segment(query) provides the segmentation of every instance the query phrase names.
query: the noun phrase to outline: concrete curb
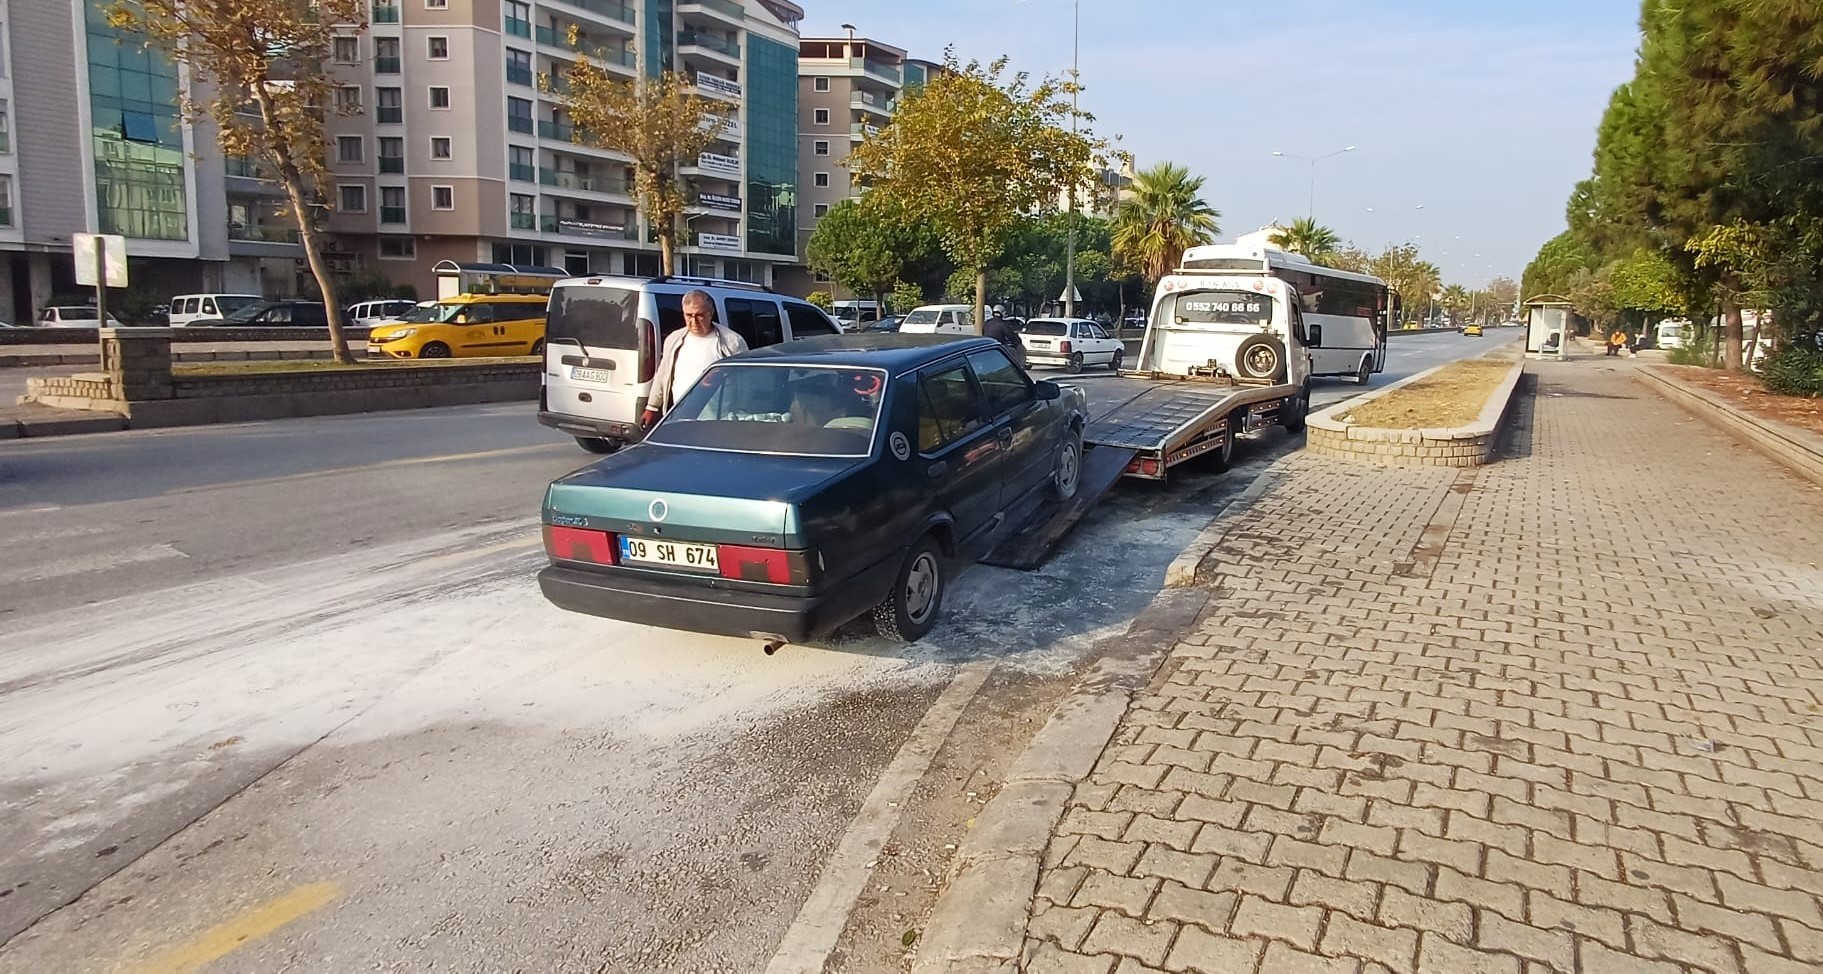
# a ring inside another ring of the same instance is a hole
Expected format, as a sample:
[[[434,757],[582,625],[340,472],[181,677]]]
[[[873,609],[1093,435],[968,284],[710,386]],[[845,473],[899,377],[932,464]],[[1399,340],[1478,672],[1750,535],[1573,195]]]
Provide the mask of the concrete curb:
[[[1524,373],[1524,361],[1515,361],[1473,422],[1460,427],[1415,429],[1368,427],[1349,423],[1340,418],[1362,405],[1384,397],[1446,369],[1450,363],[1426,370],[1384,387],[1331,406],[1309,418],[1307,446],[1316,454],[1349,461],[1408,466],[1474,467],[1489,463],[1496,452],[1500,431]],[[1479,358],[1493,358],[1491,353]]]
[[[1718,395],[1687,383],[1651,367],[1634,368],[1635,378],[1696,417],[1734,436],[1796,474],[1823,487],[1823,436],[1773,420],[1758,417],[1736,407]]]
[[[967,974],[1017,971],[1043,857],[1076,784],[1091,772],[1128,709],[1134,694],[1146,686],[1179,638],[1198,619],[1212,593],[1192,587],[1197,566],[1225,532],[1230,516],[1243,512],[1277,480],[1276,470],[1288,457],[1275,462],[1211,519],[1210,525],[1168,567],[1166,586],[1123,634],[1103,640],[1096,647],[1104,654],[1060,703],[1011,768],[1005,783],[977,818],[977,824],[962,841],[927,925],[911,974]]]

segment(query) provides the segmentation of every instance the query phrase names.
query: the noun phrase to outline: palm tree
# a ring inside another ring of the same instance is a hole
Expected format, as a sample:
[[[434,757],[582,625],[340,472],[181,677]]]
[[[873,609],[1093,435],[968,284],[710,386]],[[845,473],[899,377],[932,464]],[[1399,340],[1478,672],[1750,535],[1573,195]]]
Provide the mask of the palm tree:
[[[1170,162],[1162,162],[1135,175],[1129,194],[1118,204],[1113,221],[1111,240],[1114,260],[1143,274],[1150,284],[1155,284],[1179,264],[1184,251],[1190,247],[1212,242],[1220,230],[1218,222],[1220,214],[1199,197],[1205,180],[1191,175],[1187,168]]]
[[[1340,237],[1335,231],[1307,217],[1297,219],[1288,228],[1282,227],[1268,239],[1271,244],[1284,250],[1299,254],[1315,263],[1327,264],[1341,245]]]

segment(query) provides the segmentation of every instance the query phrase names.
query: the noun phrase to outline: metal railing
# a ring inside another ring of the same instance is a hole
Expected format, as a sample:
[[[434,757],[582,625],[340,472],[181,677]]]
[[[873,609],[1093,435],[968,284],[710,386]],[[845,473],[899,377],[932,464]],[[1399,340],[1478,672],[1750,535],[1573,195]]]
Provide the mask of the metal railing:
[[[525,20],[509,16],[505,18],[504,23],[505,33],[523,38],[532,37],[531,24]]]
[[[405,161],[403,157],[397,156],[381,156],[377,158],[379,172],[383,174],[402,174],[405,170]]]
[[[553,120],[538,120],[537,125],[538,137],[567,142],[575,142],[578,136],[578,131],[572,123]]]
[[[506,80],[510,83],[529,87],[533,85],[533,71],[528,67],[522,67],[511,65],[506,65]]]
[[[372,22],[378,24],[395,24],[400,22],[400,8],[395,4],[375,3],[372,7]]]
[[[535,131],[534,121],[531,117],[509,115],[507,121],[509,131],[530,134]]]
[[[518,163],[509,163],[509,178],[514,181],[537,182],[537,169],[533,165]]]
[[[629,25],[635,24],[635,15],[631,7],[616,0],[558,0],[558,2],[589,11]]]
[[[234,156],[228,156],[223,159],[226,176],[256,179],[268,179],[273,178],[259,168],[257,163],[244,157]]]
[[[896,83],[902,82],[902,71],[897,67],[879,64],[871,60],[862,59],[862,67],[865,72]]]
[[[512,229],[533,229],[537,227],[537,215],[532,213],[514,212],[509,214],[509,224]]]
[[[691,7],[698,7],[716,11],[734,20],[744,20],[745,12],[740,5],[729,0],[681,0],[677,5],[680,11],[686,10]]]
[[[379,212],[379,222],[383,224],[401,224],[407,222],[407,209],[402,206],[381,206]]]
[[[851,106],[858,109],[869,110],[889,114],[896,110],[896,100],[886,99],[864,92],[855,92],[851,97]]]
[[[232,240],[277,243],[298,243],[300,238],[298,230],[294,228],[276,227],[254,224],[239,224],[229,223],[227,230],[227,237]]]
[[[697,46],[707,48],[737,59],[740,57],[740,45],[736,42],[724,39],[716,35],[698,31],[681,31],[677,39],[679,46]]]
[[[628,191],[628,184],[624,178],[606,175],[580,175],[576,173],[562,170],[540,167],[538,173],[538,182],[543,185],[584,191],[625,195]]]
[[[403,123],[403,111],[402,106],[377,106],[376,111],[376,120],[380,123]]]
[[[396,56],[376,56],[373,60],[374,74],[401,74],[401,58]]]

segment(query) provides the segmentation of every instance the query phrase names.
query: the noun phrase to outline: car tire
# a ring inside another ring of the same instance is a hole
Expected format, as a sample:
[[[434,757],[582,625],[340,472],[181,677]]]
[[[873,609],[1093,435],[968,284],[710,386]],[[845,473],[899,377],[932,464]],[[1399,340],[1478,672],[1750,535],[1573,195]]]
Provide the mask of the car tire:
[[[872,612],[875,629],[882,638],[899,642],[915,642],[931,632],[940,613],[944,584],[944,559],[934,537],[928,535],[912,546],[895,578],[894,587]]]
[[[616,453],[625,445],[623,441],[617,439],[605,438],[576,436],[575,440],[582,449],[592,454],[605,455]]]
[[[423,346],[419,353],[418,357],[422,359],[440,359],[452,357],[450,346],[442,342],[430,342]]]
[[[545,345],[544,340],[540,339],[533,342],[528,354],[532,356],[539,356],[543,354]]]
[[[1357,373],[1354,378],[1355,384],[1365,387],[1370,384],[1373,368],[1373,363],[1371,357],[1364,357]]]
[[[1124,350],[1116,350],[1111,359],[1109,365],[1110,370],[1114,372],[1119,372],[1122,367],[1124,359]]]
[[[1059,501],[1067,502],[1075,496],[1080,488],[1083,448],[1081,435],[1072,429],[1060,446],[1054,462],[1051,480],[1052,495]]]
[[[1283,382],[1286,374],[1287,362],[1284,345],[1275,338],[1263,335],[1254,335],[1243,341],[1237,350],[1235,360],[1236,373],[1241,379]]]
[[[1311,387],[1307,379],[1295,401],[1283,406],[1281,425],[1289,434],[1299,434],[1305,431],[1311,403]]]
[[[1066,371],[1070,374],[1078,374],[1082,372],[1084,367],[1084,361],[1082,353],[1072,353],[1069,357],[1066,366]]]

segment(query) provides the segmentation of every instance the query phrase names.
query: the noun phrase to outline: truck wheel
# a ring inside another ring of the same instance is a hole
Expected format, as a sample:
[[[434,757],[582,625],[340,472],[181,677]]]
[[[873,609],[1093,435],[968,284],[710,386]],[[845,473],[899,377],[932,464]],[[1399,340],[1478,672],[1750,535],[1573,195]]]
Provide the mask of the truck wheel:
[[[1304,432],[1310,408],[1311,387],[1307,379],[1295,401],[1289,401],[1281,407],[1282,426],[1288,433],[1295,434]]]
[[[927,536],[912,547],[898,574],[893,589],[872,611],[875,628],[881,637],[894,641],[914,642],[928,634],[934,626],[940,610],[944,587],[944,568],[942,554],[933,537]]]
[[[1371,356],[1364,358],[1354,379],[1356,384],[1362,386],[1367,386],[1370,382],[1373,369],[1373,362]]]
[[[1242,342],[1236,353],[1236,370],[1239,377],[1252,380],[1265,380],[1271,382],[1283,382],[1286,372],[1286,358],[1284,345],[1276,339],[1266,335],[1254,335]]]
[[[603,455],[612,454],[624,447],[624,442],[616,439],[575,436],[578,445],[588,453]]]
[[[1235,425],[1232,417],[1223,418],[1220,428],[1220,434],[1223,440],[1222,446],[1216,450],[1206,455],[1209,459],[1209,464],[1216,472],[1225,472],[1230,468],[1235,450],[1235,437],[1234,433]]]

